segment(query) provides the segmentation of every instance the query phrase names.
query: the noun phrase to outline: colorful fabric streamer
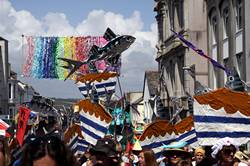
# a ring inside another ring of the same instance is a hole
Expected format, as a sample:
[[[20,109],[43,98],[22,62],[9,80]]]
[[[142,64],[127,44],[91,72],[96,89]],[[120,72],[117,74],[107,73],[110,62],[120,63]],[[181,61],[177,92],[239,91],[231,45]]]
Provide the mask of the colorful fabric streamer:
[[[182,35],[172,30],[171,30],[174,34],[177,37],[190,48],[200,55],[206,58],[211,62],[213,66],[221,69],[224,70],[227,75],[228,76],[229,76],[231,72],[230,71],[230,70],[226,68],[216,61],[210,57],[205,54],[201,49],[199,49],[190,42],[185,39],[184,38]]]
[[[61,67],[67,64],[64,62],[58,59],[59,57],[77,60],[82,61],[88,58],[89,51],[94,44],[100,47],[104,46],[108,42],[102,37],[95,36],[77,37],[41,37],[25,36],[27,43],[25,51],[26,58],[25,62],[23,66],[23,77],[30,77],[42,79],[42,78],[49,79],[58,79],[63,80],[67,75],[69,71]],[[98,70],[106,71],[117,70],[117,68],[114,69],[109,66],[108,67],[106,63],[103,59],[102,61],[98,61],[94,64]],[[88,65],[84,65],[77,71],[83,74],[89,73]]]

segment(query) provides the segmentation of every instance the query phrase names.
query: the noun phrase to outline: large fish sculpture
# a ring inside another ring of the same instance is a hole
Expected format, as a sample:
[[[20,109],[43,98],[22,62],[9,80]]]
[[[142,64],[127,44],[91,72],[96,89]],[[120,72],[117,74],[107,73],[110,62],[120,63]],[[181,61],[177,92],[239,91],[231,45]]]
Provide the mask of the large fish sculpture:
[[[132,43],[134,43],[134,42],[136,38],[132,36],[128,35],[117,35],[109,28],[108,27],[103,37],[108,41],[107,44],[102,47],[99,47],[95,45],[92,46],[89,53],[88,59],[84,60],[85,61],[80,61],[64,58],[57,58],[67,62],[67,66],[61,66],[63,67],[70,70],[70,71],[66,78],[64,79],[66,80],[74,73],[83,65],[85,64],[92,65],[97,61],[102,60],[106,60],[107,64],[114,65],[118,62],[122,52],[129,48]]]

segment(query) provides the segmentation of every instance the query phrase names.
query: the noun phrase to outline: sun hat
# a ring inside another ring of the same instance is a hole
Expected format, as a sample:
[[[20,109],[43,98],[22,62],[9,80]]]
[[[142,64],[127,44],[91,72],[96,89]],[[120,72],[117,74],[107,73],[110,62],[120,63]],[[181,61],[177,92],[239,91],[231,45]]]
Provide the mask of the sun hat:
[[[216,158],[217,153],[221,150],[222,150],[223,146],[228,146],[232,145],[236,147],[237,149],[237,147],[233,139],[228,137],[225,137],[220,139],[215,143],[216,144],[212,146],[212,152],[211,154],[213,158]]]
[[[102,153],[100,154],[103,154],[107,156],[107,157],[116,156],[117,154],[116,149],[116,145],[114,141],[112,139],[108,138],[102,138],[104,139],[99,139],[96,144],[96,145],[90,148],[90,153],[93,155]]]
[[[250,159],[250,152],[246,150],[244,150],[243,153],[246,154]]]
[[[187,144],[187,142],[173,142],[168,145],[161,146],[163,147],[162,155],[163,154],[165,156],[170,156],[174,154],[176,155],[180,155],[186,157],[184,158],[188,158],[191,157],[191,153],[187,152],[189,151],[184,150],[184,148]]]
[[[249,157],[247,155],[240,151],[237,151],[234,156],[236,158],[240,160],[240,161],[245,160],[249,160]]]

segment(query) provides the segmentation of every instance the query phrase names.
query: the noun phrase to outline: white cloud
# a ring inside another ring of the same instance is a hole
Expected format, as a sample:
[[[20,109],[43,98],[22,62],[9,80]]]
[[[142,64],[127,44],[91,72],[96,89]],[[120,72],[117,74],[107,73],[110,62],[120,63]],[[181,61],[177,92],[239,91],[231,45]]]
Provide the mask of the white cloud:
[[[45,29],[47,29],[46,33],[47,35],[56,36],[60,36],[73,35],[75,34],[75,30],[74,27],[71,26],[67,19],[65,14],[61,13],[49,13],[44,17],[43,21],[43,25]]]
[[[91,11],[86,19],[83,19],[75,28],[70,24],[65,14],[61,13],[48,13],[40,20],[35,17],[28,11],[16,11],[7,0],[1,0],[0,9],[0,17],[1,21],[0,28],[0,35],[10,41],[9,50],[10,62],[16,71],[20,74],[21,64],[14,59],[21,57],[21,34],[30,35],[48,35],[52,36],[81,35],[85,36],[88,35],[102,35],[107,27],[110,27],[116,34],[129,34],[136,37],[136,41],[129,49],[124,52],[122,60],[122,88],[124,88],[126,92],[130,90],[142,90],[144,73],[147,70],[157,69],[157,64],[155,61],[155,46],[157,39],[157,32],[156,24],[152,24],[150,31],[143,31],[143,22],[140,15],[140,12],[136,11],[133,12],[130,17],[124,17],[123,15],[102,10],[95,10]],[[41,94],[47,96],[53,96],[74,97],[72,96],[67,96],[60,90],[63,88],[52,87],[49,91],[47,87],[44,91],[40,89]],[[62,84],[61,86],[67,91],[71,91],[73,86],[71,87]],[[35,84],[39,84],[37,80]],[[36,85],[37,87],[41,87]]]
[[[140,12],[136,11],[128,18],[124,18],[121,14],[117,14],[110,12],[106,12],[103,10],[92,10],[94,11],[90,12],[86,20],[84,20],[78,25],[76,29],[79,34],[87,34],[98,35],[102,35],[107,27],[109,27],[115,32],[119,34],[133,34],[137,31],[142,29],[143,25],[143,23],[140,17]]]

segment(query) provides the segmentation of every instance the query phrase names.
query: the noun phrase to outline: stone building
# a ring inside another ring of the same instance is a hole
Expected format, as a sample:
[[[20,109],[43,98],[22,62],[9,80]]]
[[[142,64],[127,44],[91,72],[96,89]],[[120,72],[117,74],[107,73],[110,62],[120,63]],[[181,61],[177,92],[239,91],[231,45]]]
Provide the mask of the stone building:
[[[5,39],[1,37],[0,38],[0,114],[7,114],[8,112],[8,83],[9,71],[8,54],[8,41]]]
[[[182,112],[182,117],[187,116],[189,108],[188,107],[188,98],[187,93],[191,95],[194,93],[194,80],[198,80],[202,83],[206,85],[208,84],[208,64],[207,60],[200,56],[177,39],[171,31],[172,30],[183,35],[188,40],[205,52],[207,52],[207,35],[206,2],[199,0],[155,0],[155,5],[154,10],[156,13],[156,19],[158,26],[158,34],[157,55],[156,60],[158,63],[158,69],[160,72],[160,95],[165,107],[169,114],[169,120],[173,120],[173,116],[178,112]],[[190,67],[191,65],[195,65],[195,79],[190,76],[184,69]]]
[[[158,113],[156,108],[157,104],[157,99],[159,96],[158,88],[159,82],[159,72],[157,71],[145,71],[143,87],[143,95],[144,113],[144,122],[147,124],[152,122],[156,120],[156,118],[166,119],[167,115],[166,116],[166,111],[161,110],[160,109]]]
[[[211,57],[227,67],[227,68],[232,69],[232,67],[235,67],[239,74],[242,80],[244,80],[250,86],[250,56],[249,58],[250,50],[249,48],[250,44],[250,24],[249,20],[250,14],[250,0],[206,0],[207,11],[208,43],[208,52]],[[209,86],[215,89],[224,86],[226,79],[226,74],[221,70],[215,69],[209,64]]]
[[[36,92],[33,87],[20,81],[17,78],[17,74],[11,70],[9,80],[8,79],[9,88],[9,100],[8,104],[9,110],[8,114],[10,115],[10,118],[13,118],[18,111],[20,106],[26,104],[24,103],[29,103],[32,99],[34,95],[38,95],[40,94]]]
[[[132,125],[135,127],[140,124],[144,124],[144,120],[143,122],[144,116],[143,102],[143,97],[142,99],[143,93],[141,92],[128,92],[126,95],[126,97],[128,101],[130,104],[130,116]]]
[[[33,88],[33,87],[23,83],[17,79],[17,75],[18,74],[13,71],[11,71],[11,66],[8,61],[9,57],[8,52],[8,41],[0,36],[0,113],[1,117],[5,117],[13,118],[16,113],[18,112],[19,108],[19,106],[26,102],[29,102],[34,94],[37,94]]]

